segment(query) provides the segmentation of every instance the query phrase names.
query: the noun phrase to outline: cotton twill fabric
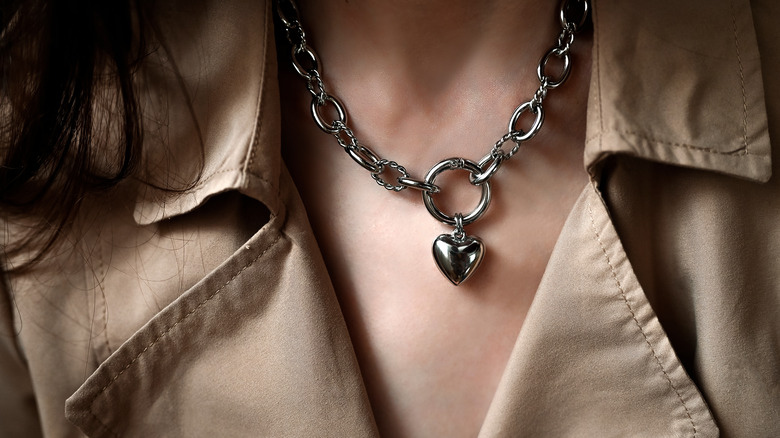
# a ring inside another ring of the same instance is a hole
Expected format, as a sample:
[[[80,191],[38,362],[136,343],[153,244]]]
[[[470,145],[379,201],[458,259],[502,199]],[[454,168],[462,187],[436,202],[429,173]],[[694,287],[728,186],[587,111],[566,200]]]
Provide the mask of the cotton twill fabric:
[[[770,135],[780,139],[780,52],[779,7],[772,2],[716,1],[622,3],[616,0],[593,1],[594,42],[585,165],[593,177],[568,216],[479,436],[780,437],[779,327],[776,316],[780,307],[780,184],[772,175]],[[203,131],[205,167],[201,184],[183,195],[126,185],[84,211],[72,241],[31,274],[6,278],[0,309],[0,434],[8,436],[378,436],[344,320],[302,204],[280,155],[279,102],[270,2],[205,0],[193,3],[171,2],[159,10]],[[145,75],[147,113],[166,123],[151,125],[147,160],[154,171],[172,182],[187,181],[197,170],[198,152],[188,111],[163,60],[153,58]],[[170,149],[154,147],[166,139]]]
[[[91,377],[93,381],[68,402],[68,410],[72,420],[91,433],[103,436],[316,436],[324,431],[335,436],[368,436],[374,425],[347,332],[321,259],[308,255],[316,252],[316,244],[307,227],[302,205],[291,205],[289,218],[282,210],[226,262],[165,309],[145,326]],[[167,382],[157,382],[155,377],[164,375]]]

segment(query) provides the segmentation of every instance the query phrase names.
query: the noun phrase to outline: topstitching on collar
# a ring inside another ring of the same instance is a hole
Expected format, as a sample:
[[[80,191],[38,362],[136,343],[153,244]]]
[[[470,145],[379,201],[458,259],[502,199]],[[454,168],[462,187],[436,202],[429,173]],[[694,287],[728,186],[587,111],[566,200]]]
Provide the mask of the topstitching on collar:
[[[771,177],[771,158],[760,60],[749,0],[710,2],[706,0],[638,2],[629,4],[615,0],[593,0],[594,42],[585,157],[585,166],[591,168],[610,154],[623,153],[672,164],[719,172],[763,182]],[[198,185],[185,193],[169,192],[146,188],[138,198],[135,214],[137,223],[147,224],[190,211],[218,192],[237,189],[271,205],[281,168],[279,104],[272,17],[270,1],[259,7],[251,2],[211,2],[200,14],[213,18],[188,21],[172,16],[167,37],[189,92],[202,133],[204,168]],[[176,80],[166,68],[157,66],[154,83],[148,85],[150,108],[159,107],[167,128],[163,145],[146,145],[147,162],[159,164],[159,185],[192,181],[194,163],[201,158],[187,105],[175,96]]]
[[[160,26],[180,74],[179,79],[167,60],[155,52],[145,66],[142,99],[144,106],[146,136],[144,146],[146,170],[153,185],[142,187],[137,200],[134,214],[137,224],[148,224],[188,212],[196,208],[211,196],[230,190],[237,190],[262,202],[275,214],[281,166],[279,104],[271,8],[270,0],[259,5],[254,2],[233,0],[205,2],[187,11],[192,17],[161,11],[157,14],[166,26]],[[178,80],[183,80],[186,95],[180,91]],[[178,190],[186,187],[196,180],[195,186],[187,190]],[[155,187],[170,188],[174,190],[162,190]]]
[[[593,1],[594,25],[593,67],[589,104],[585,164],[590,168],[610,154],[623,153],[671,164],[714,171],[763,182],[771,177],[770,145],[759,54],[749,0],[711,1],[706,0],[638,2],[627,3],[616,0]]]

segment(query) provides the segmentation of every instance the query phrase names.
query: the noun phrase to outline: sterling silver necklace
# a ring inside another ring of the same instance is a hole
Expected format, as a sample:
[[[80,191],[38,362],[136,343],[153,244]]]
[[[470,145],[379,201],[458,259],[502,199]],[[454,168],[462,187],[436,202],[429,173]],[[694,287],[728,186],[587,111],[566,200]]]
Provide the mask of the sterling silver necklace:
[[[346,111],[339,99],[328,93],[322,77],[319,59],[312,47],[308,45],[297,7],[293,0],[276,0],[276,11],[291,47],[291,61],[296,72],[305,80],[307,89],[312,96],[311,114],[317,126],[326,133],[333,135],[338,143],[355,162],[369,172],[374,181],[387,190],[399,192],[408,188],[421,191],[424,205],[435,219],[454,228],[452,233],[439,235],[433,242],[433,255],[438,268],[446,278],[456,286],[469,278],[481,263],[485,254],[484,244],[478,237],[467,235],[464,228],[484,215],[491,201],[491,180],[503,163],[512,157],[524,142],[531,140],[541,129],[544,119],[543,102],[549,90],[557,88],[567,80],[571,69],[570,49],[576,33],[586,22],[589,10],[589,0],[563,0],[559,9],[559,18],[562,29],[555,44],[541,59],[536,70],[540,85],[531,99],[519,105],[511,115],[507,131],[478,162],[461,157],[447,158],[435,164],[422,179],[412,178],[402,164],[384,158],[359,141],[348,124]],[[446,170],[468,170],[470,183],[481,188],[482,196],[476,208],[467,214],[457,213],[451,216],[441,211],[434,202],[432,195],[441,191],[435,183],[437,176]],[[527,132],[516,127],[520,119],[526,113],[533,115],[533,122]],[[548,75],[548,62],[555,57],[563,64],[557,75]],[[331,105],[338,117],[330,121],[324,118],[322,110]],[[388,182],[390,172],[396,173],[394,182]],[[502,148],[511,140],[512,146],[507,152]]]

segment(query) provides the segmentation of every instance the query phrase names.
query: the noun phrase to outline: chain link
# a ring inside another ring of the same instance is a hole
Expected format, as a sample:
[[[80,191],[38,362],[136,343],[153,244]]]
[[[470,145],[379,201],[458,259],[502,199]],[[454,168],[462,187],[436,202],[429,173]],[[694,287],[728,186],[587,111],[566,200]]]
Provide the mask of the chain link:
[[[291,61],[295,70],[306,82],[306,88],[312,96],[311,113],[316,125],[326,133],[332,134],[352,159],[369,172],[372,178],[382,187],[397,192],[409,188],[420,190],[426,195],[439,192],[440,188],[431,181],[411,178],[405,168],[396,162],[383,158],[366,146],[360,143],[348,125],[346,109],[336,97],[328,93],[324,82],[318,57],[313,48],[308,45],[297,7],[293,0],[276,0],[277,15],[283,26],[286,37],[291,46]],[[588,0],[562,0],[559,10],[559,17],[562,29],[554,45],[541,59],[537,68],[537,77],[540,83],[532,98],[516,108],[510,119],[508,130],[479,162],[469,167],[471,184],[484,185],[492,178],[504,162],[517,153],[521,145],[535,136],[541,129],[544,119],[543,103],[549,91],[562,85],[569,76],[571,68],[570,50],[576,34],[586,23],[589,10]],[[521,116],[527,112],[536,117],[527,133],[516,126]],[[552,77],[547,71],[547,65],[551,58],[557,58],[563,62],[562,71]],[[380,176],[388,167],[403,175],[396,178],[397,185],[387,182]],[[325,120],[321,110],[331,105],[336,111],[338,117],[331,121]],[[511,140],[515,145],[507,152],[502,146]]]
[[[358,147],[347,149],[348,155],[359,165],[372,174],[377,174],[382,173],[384,166],[380,163],[387,160],[380,159],[371,149],[366,146],[358,144]]]
[[[319,104],[324,105],[326,97],[329,96],[325,90],[325,86],[318,71],[315,71],[307,80],[306,85],[308,90],[313,98],[317,99]]]
[[[340,121],[334,121],[334,127],[338,128],[337,132],[333,133],[333,135],[337,141],[345,150],[357,148],[359,145],[358,140],[351,129],[345,124]],[[342,133],[348,137],[346,138],[342,137]]]
[[[577,0],[562,0],[559,10],[559,17],[562,28],[573,33],[578,31],[586,24],[590,6],[589,1]],[[572,10],[575,6],[583,8],[581,11],[574,11],[579,12],[579,16],[575,16],[573,21],[570,16]]]
[[[416,179],[408,177],[399,177],[397,180],[399,184],[407,188],[415,189],[433,194],[439,193],[441,190],[437,185]]]
[[[317,96],[313,98],[311,104],[311,114],[317,126],[326,133],[333,134],[338,133],[340,129],[339,127],[347,124],[347,113],[343,106],[338,99],[326,93],[324,99],[320,100]],[[321,109],[327,106],[329,102],[335,109],[338,115],[338,118],[330,122],[325,121],[321,113]]]
[[[546,95],[546,90],[542,88],[539,89],[544,91],[541,99],[536,101],[536,96],[532,99],[524,103],[517,107],[510,120],[508,129],[512,139],[518,145],[531,139],[540,131],[544,121],[544,108],[542,104],[543,96]],[[515,130],[517,123],[522,115],[527,112],[535,115],[534,121],[530,129],[526,132],[521,129]]]
[[[483,169],[483,172],[479,174],[472,173],[469,178],[471,183],[475,185],[480,185],[488,182],[493,175],[497,172],[504,160],[508,158],[509,154],[504,154],[494,155],[493,150],[486,155],[478,162],[478,166]]]
[[[491,150],[490,155],[495,158],[500,156],[506,159],[511,158],[520,148],[521,143],[517,142],[509,152],[505,152],[503,149],[503,145],[514,138],[515,133],[509,132],[505,134],[496,142]]]
[[[318,58],[313,50],[307,46],[295,47],[292,50],[292,63],[297,73],[303,78],[308,80],[312,78],[312,76],[319,76],[319,63]],[[302,60],[298,57],[301,55],[306,55],[309,60]],[[307,68],[304,64],[308,64],[311,65]]]
[[[403,178],[409,178],[409,175],[405,168],[394,161],[390,161],[386,159],[381,159],[376,164],[383,170],[378,173],[371,173],[371,177],[381,186],[388,190],[396,191],[397,192],[405,189],[408,186],[399,182]],[[387,167],[395,170],[403,176],[397,178],[398,184],[392,184],[387,182],[380,176]]]

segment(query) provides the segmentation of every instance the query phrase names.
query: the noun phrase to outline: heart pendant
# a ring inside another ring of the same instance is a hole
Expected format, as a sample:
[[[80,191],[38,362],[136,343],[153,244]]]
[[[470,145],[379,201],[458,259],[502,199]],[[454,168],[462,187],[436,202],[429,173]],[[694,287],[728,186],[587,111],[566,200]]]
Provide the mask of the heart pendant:
[[[440,271],[456,286],[468,279],[480,264],[484,256],[484,246],[481,240],[477,237],[465,236],[459,238],[449,234],[442,234],[437,237],[433,244],[433,255]]]

